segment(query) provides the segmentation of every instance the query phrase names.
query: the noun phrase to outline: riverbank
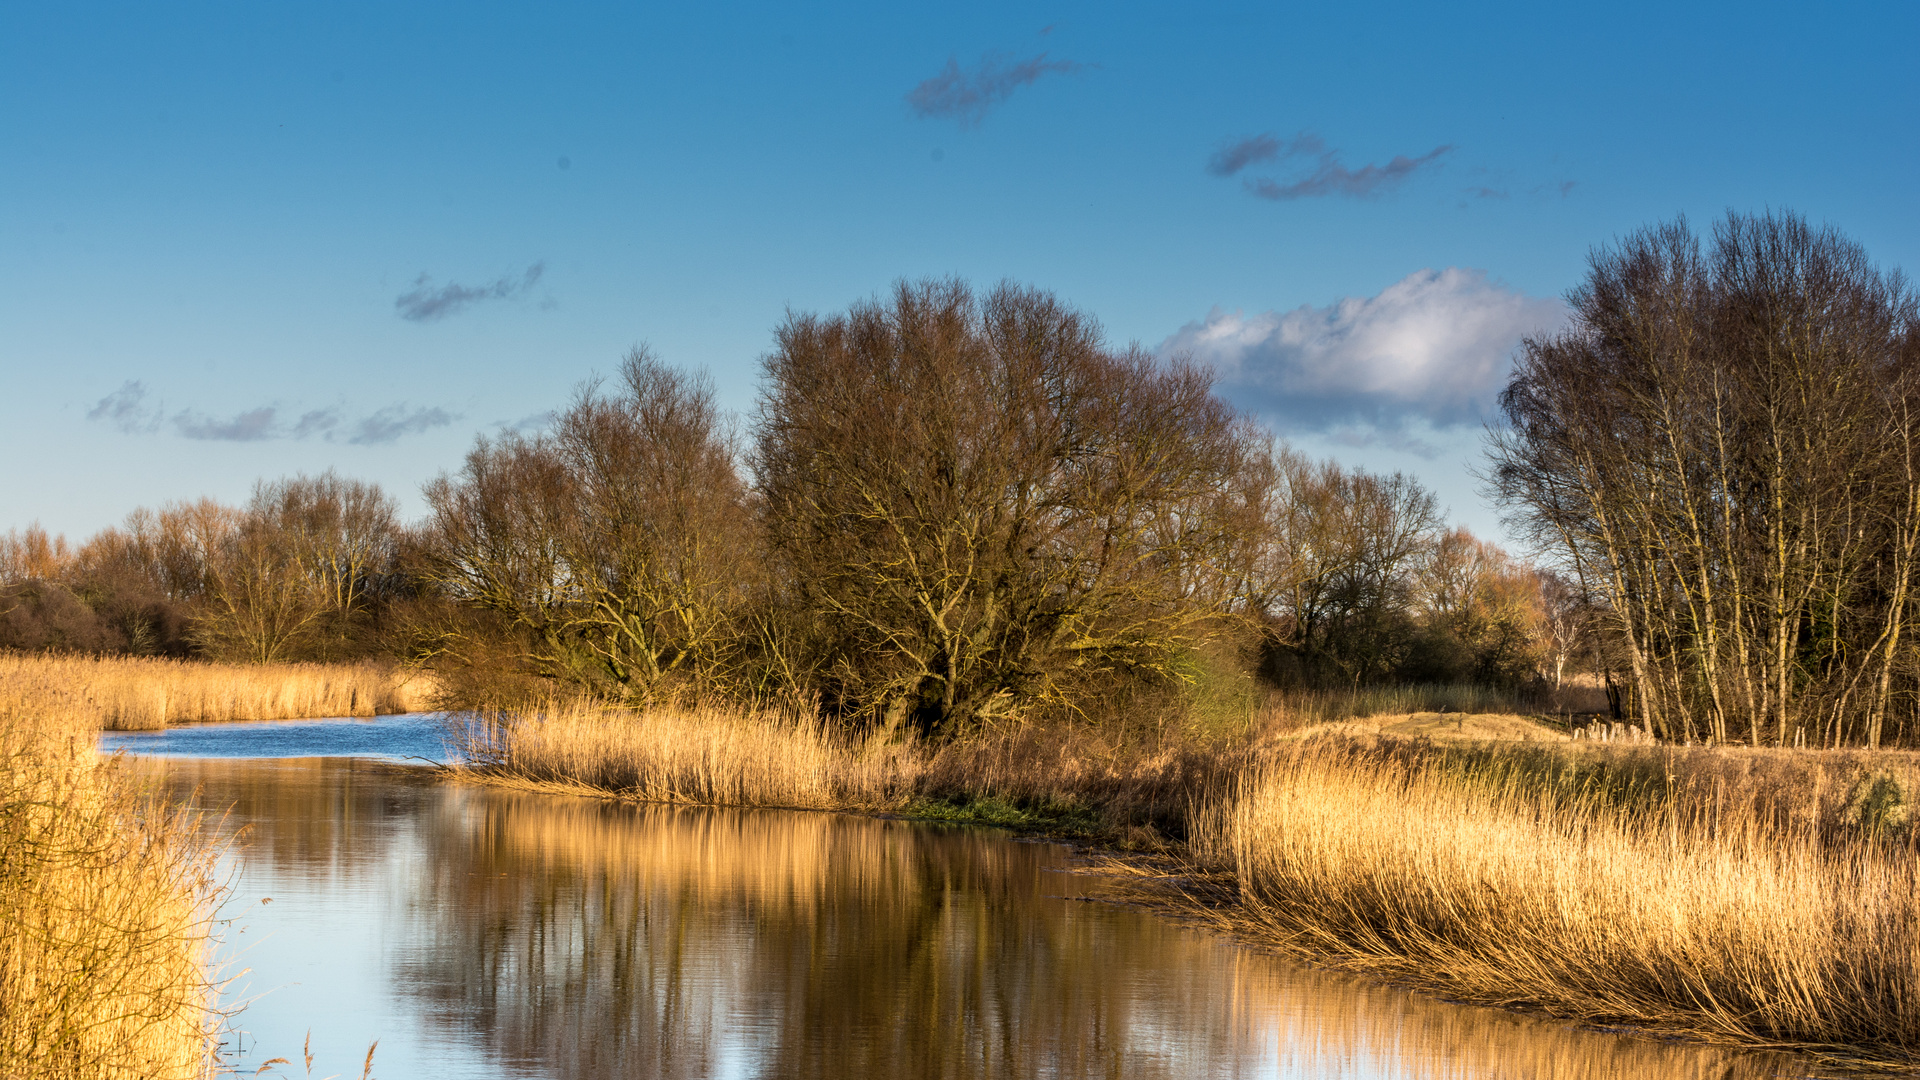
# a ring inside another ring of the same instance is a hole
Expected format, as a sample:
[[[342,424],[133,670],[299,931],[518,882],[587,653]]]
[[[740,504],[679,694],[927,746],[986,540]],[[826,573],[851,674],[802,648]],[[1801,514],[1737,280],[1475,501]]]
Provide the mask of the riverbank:
[[[151,730],[181,723],[378,715],[431,709],[436,686],[430,676],[378,662],[346,663],[234,664],[154,658],[109,657],[0,653],[0,695],[12,700],[39,702],[98,730]]]
[[[119,765],[96,754],[94,713],[53,707],[45,695],[20,696],[18,682],[0,684],[0,1051],[0,1076],[56,1080],[179,1080],[216,1076],[221,1025],[207,971],[213,915],[221,894],[210,847],[191,816],[150,796]]]
[[[1124,851],[1160,853],[1174,874],[1198,874],[1214,886],[1164,898],[1239,938],[1471,1002],[1540,1008],[1567,1018],[1748,1045],[1792,1045],[1909,1066],[1920,1061],[1920,860],[1911,805],[1920,769],[1915,754],[1680,748],[1576,742],[1531,721],[1408,716],[1218,738],[1117,739],[1086,727],[1013,729],[931,749],[910,743],[852,745],[802,717],[703,710],[628,711],[562,704],[509,719],[477,718],[465,732],[470,777],[495,784],[657,802],[850,810],[972,821],[1087,839]],[[1478,741],[1490,729],[1519,741]]]

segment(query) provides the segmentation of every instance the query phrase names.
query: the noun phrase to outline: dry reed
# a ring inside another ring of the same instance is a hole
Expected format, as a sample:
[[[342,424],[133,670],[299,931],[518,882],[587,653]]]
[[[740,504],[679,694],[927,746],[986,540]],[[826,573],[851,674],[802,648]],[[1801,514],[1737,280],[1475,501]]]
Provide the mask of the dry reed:
[[[1824,836],[1813,826],[1698,800],[1617,803],[1596,790],[1528,784],[1517,772],[1463,770],[1440,755],[1396,754],[1342,740],[1317,739],[1287,748],[1243,776],[1234,795],[1199,808],[1191,851],[1198,861],[1230,868],[1239,883],[1238,904],[1218,916],[1242,933],[1464,999],[1544,1007],[1558,1014],[1747,1043],[1857,1048],[1879,1058],[1910,1062],[1920,1057],[1920,857],[1910,836]]]
[[[808,711],[744,711],[719,708],[662,708],[634,711],[591,702],[554,703],[513,714],[488,713],[467,719],[456,735],[471,776],[495,783],[667,803],[876,811],[938,811],[946,816],[1062,828],[1154,842],[1160,829],[1178,831],[1185,809],[1197,792],[1221,790],[1243,753],[1215,746],[1175,742],[1158,748],[1129,744],[1085,725],[1027,726],[932,747],[920,742],[858,738],[837,732]]]
[[[140,730],[187,722],[284,719],[413,712],[430,707],[434,687],[430,678],[379,663],[250,665],[183,661],[160,658],[113,658],[0,653],[0,695],[39,701],[42,707],[82,715],[97,729]]]
[[[207,976],[211,919],[220,894],[211,852],[186,813],[151,799],[113,762],[99,759],[90,712],[50,709],[43,697],[20,698],[0,688],[0,1076],[54,1080],[148,1080],[214,1076],[220,1024]]]
[[[887,809],[899,803],[921,768],[913,747],[857,745],[836,737],[817,721],[778,713],[735,711],[712,708],[659,708],[641,712],[578,702],[550,704],[513,715],[485,714],[469,719],[456,735],[464,757],[484,777],[517,785],[607,793],[649,802],[826,809]]]

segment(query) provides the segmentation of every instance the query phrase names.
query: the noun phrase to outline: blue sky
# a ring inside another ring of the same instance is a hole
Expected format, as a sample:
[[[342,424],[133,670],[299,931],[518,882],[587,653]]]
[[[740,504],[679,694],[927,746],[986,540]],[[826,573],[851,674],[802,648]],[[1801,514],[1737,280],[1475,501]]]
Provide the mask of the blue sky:
[[[729,407],[751,409],[758,361],[786,310],[839,310],[903,277],[950,274],[1044,286],[1100,318],[1116,343],[1192,352],[1219,368],[1226,392],[1309,452],[1418,475],[1476,530],[1496,530],[1466,471],[1517,334],[1553,322],[1592,245],[1680,212],[1704,226],[1728,209],[1789,208],[1843,228],[1883,263],[1920,269],[1920,221],[1913,204],[1920,97],[1909,62],[1920,8],[1893,4],[1120,6],[318,5],[12,5],[0,26],[0,449],[0,530],[36,521],[78,538],[140,506],[206,494],[238,502],[258,477],[331,468],[384,483],[415,513],[420,483],[457,464],[476,433],[531,421],[642,340],[671,362],[711,370]]]

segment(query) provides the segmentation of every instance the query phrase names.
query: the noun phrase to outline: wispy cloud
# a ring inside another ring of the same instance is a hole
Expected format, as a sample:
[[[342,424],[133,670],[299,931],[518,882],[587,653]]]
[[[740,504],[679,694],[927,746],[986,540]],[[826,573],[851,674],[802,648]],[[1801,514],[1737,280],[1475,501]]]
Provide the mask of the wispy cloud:
[[[528,414],[514,421],[497,421],[495,426],[503,431],[522,432],[538,432],[547,428],[553,422],[554,414],[552,409]]]
[[[1532,297],[1489,280],[1482,270],[1452,268],[1418,271],[1374,296],[1346,298],[1330,305],[1251,315],[1214,309],[1206,318],[1183,326],[1157,348],[1162,356],[1187,355],[1214,367],[1223,391],[1246,407],[1295,427],[1397,445],[1408,421],[1420,421],[1437,429],[1484,420],[1510,369],[1511,353],[1523,335],[1559,326],[1566,314],[1557,300]]]
[[[294,423],[289,433],[290,438],[303,439],[317,435],[326,436],[341,423],[341,410],[336,407],[306,412]]]
[[[544,262],[535,262],[521,276],[507,275],[492,282],[475,286],[468,286],[453,282],[440,286],[433,285],[430,277],[423,272],[414,282],[411,289],[395,298],[394,305],[400,317],[414,322],[435,321],[457,313],[476,303],[491,300],[516,300],[528,295],[544,274]]]
[[[315,439],[361,445],[382,445],[461,420],[461,415],[436,407],[416,407],[403,402],[355,418],[338,406],[305,411],[289,419],[277,405],[260,405],[224,417],[189,408],[168,414],[160,404],[152,402],[143,382],[131,381],[100,400],[85,414],[89,420],[104,422],[126,433],[151,434],[166,426],[182,438],[209,441],[248,442]]]
[[[1342,165],[1332,151],[1322,154],[1311,173],[1288,184],[1269,178],[1252,178],[1247,182],[1249,191],[1261,198],[1280,201],[1338,195],[1353,197],[1370,197],[1397,186],[1418,170],[1439,160],[1454,149],[1449,145],[1442,145],[1418,157],[1396,156],[1384,165],[1369,164],[1353,171]]]
[[[407,435],[423,433],[434,428],[448,426],[460,418],[456,415],[436,407],[411,408],[403,404],[382,409],[357,421],[353,426],[353,434],[345,441],[360,445],[383,445],[390,444]]]
[[[1215,176],[1226,177],[1231,176],[1253,163],[1271,160],[1280,155],[1286,144],[1269,134],[1261,134],[1224,145],[1209,158],[1207,171]]]
[[[143,382],[128,380],[117,390],[99,400],[86,414],[87,419],[105,422],[125,433],[149,433],[158,429],[163,417],[163,411],[159,406],[146,403],[149,393]]]
[[[922,82],[905,96],[910,107],[920,118],[952,118],[963,128],[978,125],[990,111],[1020,88],[1031,84],[1048,74],[1075,74],[1086,66],[1069,60],[1050,60],[1045,52],[1018,62],[1001,53],[985,55],[971,72],[963,71],[955,58],[951,58],[940,72]]]
[[[269,405],[241,412],[225,419],[210,417],[186,409],[173,417],[172,422],[179,434],[188,439],[245,442],[260,441],[284,437],[282,430],[275,422],[277,410]]]
[[[1422,170],[1435,165],[1455,149],[1446,143],[1416,157],[1398,155],[1384,164],[1368,164],[1352,169],[1341,163],[1338,150],[1327,146],[1321,137],[1305,131],[1288,140],[1265,133],[1227,143],[1210,155],[1205,169],[1214,176],[1231,177],[1257,163],[1268,162],[1290,167],[1291,176],[1247,176],[1242,183],[1256,197],[1277,201],[1334,196],[1364,198],[1383,194]]]

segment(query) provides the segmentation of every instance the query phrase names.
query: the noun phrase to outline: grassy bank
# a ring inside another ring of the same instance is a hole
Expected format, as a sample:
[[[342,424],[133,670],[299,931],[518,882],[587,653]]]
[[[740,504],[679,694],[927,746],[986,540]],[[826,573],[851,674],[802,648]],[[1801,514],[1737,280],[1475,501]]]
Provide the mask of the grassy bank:
[[[1115,739],[1087,726],[1018,729],[933,748],[907,743],[857,744],[799,717],[706,710],[628,711],[562,704],[468,728],[474,773],[493,782],[663,802],[878,811],[1033,828],[1162,852],[1219,887],[1167,900],[1243,938],[1476,1002],[1545,1008],[1560,1015],[1739,1043],[1828,1047],[1893,1062],[1920,1062],[1920,832],[1911,803],[1920,782],[1916,755],[1593,745],[1517,717],[1381,716],[1297,729],[1258,726],[1233,738]]]
[[[1229,871],[1238,885],[1238,903],[1222,918],[1239,933],[1457,997],[1495,1004],[1525,1004],[1590,1021],[1628,1024],[1740,1042],[1850,1047],[1896,1061],[1920,1061],[1920,852],[1900,813],[1847,823],[1847,800],[1838,798],[1832,821],[1775,812],[1765,775],[1745,787],[1692,782],[1724,772],[1709,751],[1674,759],[1674,787],[1609,787],[1593,761],[1551,780],[1528,758],[1419,752],[1341,740],[1311,740],[1270,755],[1240,778],[1232,795],[1199,809],[1192,855],[1198,863]]]
[[[186,816],[146,798],[117,766],[96,754],[93,713],[50,709],[44,697],[22,698],[10,683],[0,687],[0,1076],[54,1080],[141,1080],[214,1076],[219,1022],[207,973],[210,921],[219,892],[209,851]]]
[[[152,658],[101,658],[59,655],[0,653],[0,694],[10,700],[39,702],[41,707],[80,717],[97,729],[120,730],[156,729],[175,723],[373,715],[430,709],[433,687],[428,677],[407,673],[386,664],[227,664]]]

